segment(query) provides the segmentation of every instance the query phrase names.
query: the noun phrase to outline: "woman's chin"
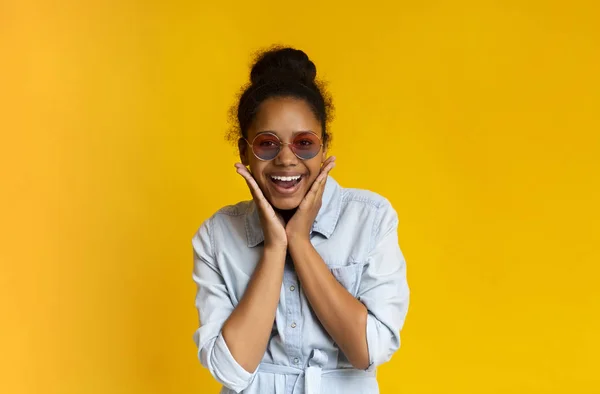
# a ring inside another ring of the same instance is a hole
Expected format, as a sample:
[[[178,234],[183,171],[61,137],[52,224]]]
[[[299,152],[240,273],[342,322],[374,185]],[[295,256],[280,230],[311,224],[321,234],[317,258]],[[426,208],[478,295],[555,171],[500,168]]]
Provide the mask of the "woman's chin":
[[[288,198],[284,199],[278,198],[271,201],[272,206],[276,209],[282,211],[294,210],[295,209],[300,205],[301,199],[299,198],[294,198],[292,199]]]

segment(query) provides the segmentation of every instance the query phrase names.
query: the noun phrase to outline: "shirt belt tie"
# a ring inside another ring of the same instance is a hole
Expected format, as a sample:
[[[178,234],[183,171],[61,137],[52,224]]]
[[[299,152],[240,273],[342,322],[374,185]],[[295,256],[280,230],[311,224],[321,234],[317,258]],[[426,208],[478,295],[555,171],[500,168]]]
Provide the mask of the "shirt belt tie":
[[[297,389],[300,378],[304,378],[304,394],[321,394],[321,376],[326,375],[345,377],[375,377],[375,371],[366,371],[352,368],[334,369],[323,369],[328,360],[327,354],[319,349],[314,349],[309,360],[307,369],[296,368],[287,366],[268,363],[262,363],[258,366],[260,372],[285,375],[295,375],[297,378],[291,394],[300,394]]]

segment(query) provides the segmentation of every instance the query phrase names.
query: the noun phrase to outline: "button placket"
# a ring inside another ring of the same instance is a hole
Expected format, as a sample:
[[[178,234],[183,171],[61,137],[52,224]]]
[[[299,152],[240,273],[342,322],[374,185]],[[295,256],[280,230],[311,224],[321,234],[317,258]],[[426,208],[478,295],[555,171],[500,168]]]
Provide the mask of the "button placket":
[[[286,265],[284,273],[284,287],[290,290],[285,298],[286,302],[286,308],[288,312],[286,316],[287,323],[285,332],[286,346],[290,364],[296,366],[301,365],[302,361],[302,334],[300,329],[301,323],[301,314],[300,293],[297,288],[297,281],[296,274],[293,268],[293,263],[288,254],[286,261]]]

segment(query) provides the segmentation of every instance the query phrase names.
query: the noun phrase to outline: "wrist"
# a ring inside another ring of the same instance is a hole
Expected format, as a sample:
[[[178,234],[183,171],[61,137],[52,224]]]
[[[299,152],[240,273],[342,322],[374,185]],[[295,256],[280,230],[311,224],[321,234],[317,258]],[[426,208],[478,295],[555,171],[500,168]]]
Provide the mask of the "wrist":
[[[283,256],[284,258],[287,253],[287,248],[288,248],[287,244],[264,244],[263,254],[275,257],[279,256]]]
[[[301,250],[303,249],[312,247],[312,243],[310,242],[310,238],[308,234],[306,235],[299,235],[297,234],[293,236],[288,236],[288,249],[289,247],[291,253],[293,249],[294,250]]]
[[[291,226],[287,226],[286,229],[286,233],[287,241],[288,245],[293,242],[309,242],[310,240],[310,230],[305,230],[307,231],[301,230],[300,231],[296,228]]]

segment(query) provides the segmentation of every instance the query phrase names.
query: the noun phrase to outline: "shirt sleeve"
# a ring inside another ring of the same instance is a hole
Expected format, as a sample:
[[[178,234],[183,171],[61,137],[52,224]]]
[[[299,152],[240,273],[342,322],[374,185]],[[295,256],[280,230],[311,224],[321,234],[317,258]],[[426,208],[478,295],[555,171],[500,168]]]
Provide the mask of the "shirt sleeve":
[[[366,371],[374,370],[378,365],[387,362],[400,347],[400,332],[403,326],[408,310],[410,290],[407,283],[405,260],[400,248],[397,234],[398,220],[397,213],[387,201],[384,206],[379,208],[378,215],[374,228],[373,241],[373,246],[368,258],[362,275],[357,298],[367,307],[368,311],[366,333],[369,356],[369,366]]]
[[[222,335],[222,327],[234,309],[225,283],[214,257],[214,251],[211,233],[211,219],[208,219],[199,229],[192,239],[192,243],[194,255],[193,263],[193,279],[197,286],[195,304],[198,311],[200,324],[193,336],[194,341],[198,348],[198,356],[203,366],[207,368],[215,379],[228,388],[238,393],[249,386],[258,371],[248,372],[234,359]]]

